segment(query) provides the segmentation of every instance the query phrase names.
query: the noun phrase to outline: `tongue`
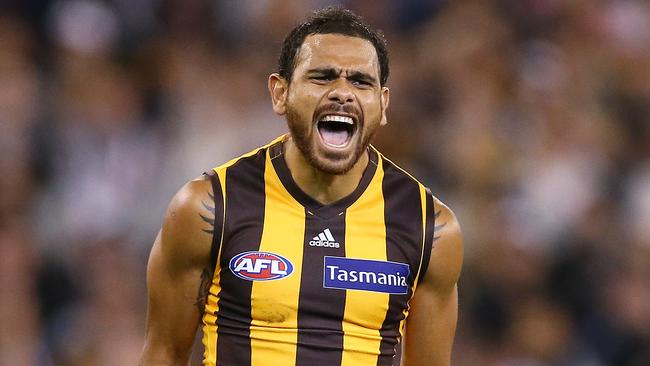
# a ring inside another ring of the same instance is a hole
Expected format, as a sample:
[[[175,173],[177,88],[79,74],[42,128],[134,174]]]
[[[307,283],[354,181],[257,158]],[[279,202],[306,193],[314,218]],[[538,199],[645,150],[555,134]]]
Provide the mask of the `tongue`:
[[[344,130],[337,131],[327,130],[329,129],[320,128],[320,133],[323,140],[326,144],[338,146],[344,145],[348,138],[348,131]]]

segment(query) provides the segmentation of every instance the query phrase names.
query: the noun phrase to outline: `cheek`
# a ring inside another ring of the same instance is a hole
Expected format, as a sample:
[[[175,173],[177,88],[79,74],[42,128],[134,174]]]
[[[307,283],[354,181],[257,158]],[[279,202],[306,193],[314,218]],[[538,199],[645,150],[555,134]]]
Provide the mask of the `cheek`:
[[[311,118],[311,115],[315,109],[318,99],[318,95],[308,88],[300,87],[295,87],[288,95],[287,102],[290,107],[291,108],[302,115],[304,114]]]
[[[377,96],[373,95],[365,98],[362,104],[364,111],[364,116],[366,120],[366,123],[379,123],[382,113],[381,100]]]

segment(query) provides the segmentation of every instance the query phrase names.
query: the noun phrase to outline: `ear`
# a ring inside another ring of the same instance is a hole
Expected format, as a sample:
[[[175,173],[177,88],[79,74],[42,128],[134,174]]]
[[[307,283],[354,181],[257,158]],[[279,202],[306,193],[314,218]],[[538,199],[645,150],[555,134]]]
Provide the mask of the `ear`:
[[[282,77],[277,73],[274,73],[269,76],[268,83],[268,88],[271,96],[273,109],[276,114],[281,115],[286,115],[286,103],[288,92],[288,84],[287,80]]]
[[[381,115],[380,126],[383,126],[387,124],[388,122],[387,123],[386,111],[388,107],[390,98],[389,97],[389,88],[387,87],[382,87],[381,92]]]

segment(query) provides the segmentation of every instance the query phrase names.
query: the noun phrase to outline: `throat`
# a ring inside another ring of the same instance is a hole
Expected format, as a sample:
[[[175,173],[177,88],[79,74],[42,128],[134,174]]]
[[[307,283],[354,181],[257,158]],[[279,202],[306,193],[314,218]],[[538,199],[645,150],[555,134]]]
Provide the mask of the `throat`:
[[[292,140],[288,140],[285,144],[285,161],[295,184],[305,193],[312,198],[320,203],[325,205],[333,203],[351,194],[356,189],[360,182],[368,162],[367,154],[362,155],[353,168],[345,174],[338,175],[328,174],[317,169],[306,159],[295,145]]]
[[[346,177],[340,176],[330,177],[332,179],[313,179],[312,184],[308,184],[303,187],[297,182],[298,185],[311,197],[322,204],[327,205],[338,201],[351,194],[356,188],[358,181],[355,181],[356,184],[348,184],[344,181]]]

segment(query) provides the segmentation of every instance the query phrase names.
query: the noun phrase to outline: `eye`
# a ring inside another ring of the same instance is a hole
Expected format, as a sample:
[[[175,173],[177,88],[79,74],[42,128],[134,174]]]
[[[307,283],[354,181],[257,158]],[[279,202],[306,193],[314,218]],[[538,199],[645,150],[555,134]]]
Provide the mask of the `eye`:
[[[325,75],[318,75],[308,78],[318,83],[324,83],[332,80],[332,77]]]
[[[371,87],[372,85],[372,84],[364,80],[358,79],[355,79],[351,80],[351,82],[354,86],[362,88]]]

